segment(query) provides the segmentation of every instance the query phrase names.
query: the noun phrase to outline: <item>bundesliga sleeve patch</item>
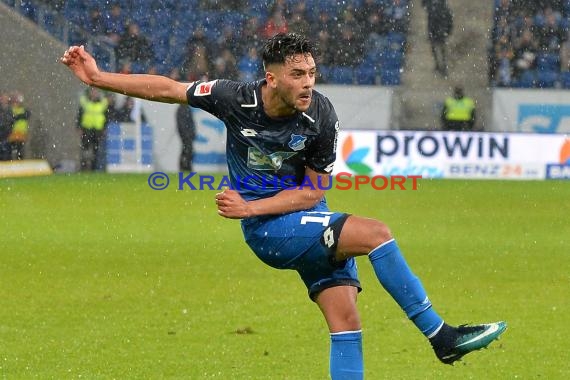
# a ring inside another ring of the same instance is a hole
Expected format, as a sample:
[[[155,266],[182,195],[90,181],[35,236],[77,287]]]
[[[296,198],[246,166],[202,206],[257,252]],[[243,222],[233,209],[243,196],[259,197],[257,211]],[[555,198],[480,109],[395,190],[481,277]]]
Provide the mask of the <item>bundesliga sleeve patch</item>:
[[[217,80],[201,83],[196,87],[194,92],[194,96],[204,96],[211,95],[211,91],[213,86],[217,81]]]

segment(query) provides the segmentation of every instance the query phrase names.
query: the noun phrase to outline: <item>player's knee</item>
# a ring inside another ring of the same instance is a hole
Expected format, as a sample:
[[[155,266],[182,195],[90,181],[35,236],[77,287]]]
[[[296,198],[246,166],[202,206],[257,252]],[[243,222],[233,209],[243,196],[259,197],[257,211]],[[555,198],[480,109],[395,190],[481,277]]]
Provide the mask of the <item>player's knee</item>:
[[[388,226],[384,223],[382,222],[378,222],[378,226],[377,227],[378,231],[378,235],[382,241],[383,242],[387,241],[391,239],[392,239],[392,235],[391,231]]]
[[[369,233],[371,237],[370,242],[370,250],[373,249],[391,239],[392,239],[392,234],[388,226],[384,223],[379,221],[375,221],[371,227]]]
[[[361,329],[361,325],[360,318],[357,312],[347,312],[338,315],[332,322],[330,326],[330,331],[331,333],[347,331],[356,331]]]

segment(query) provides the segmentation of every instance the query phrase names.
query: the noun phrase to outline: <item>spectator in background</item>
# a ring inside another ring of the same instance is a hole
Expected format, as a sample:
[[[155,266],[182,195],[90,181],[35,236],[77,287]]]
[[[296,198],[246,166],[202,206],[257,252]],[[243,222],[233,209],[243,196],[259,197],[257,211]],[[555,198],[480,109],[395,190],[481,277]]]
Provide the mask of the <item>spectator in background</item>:
[[[311,24],[310,34],[314,35],[319,49],[319,54],[316,58],[319,66],[317,81],[320,83],[325,83],[329,81],[328,75],[328,71],[333,63],[335,53],[334,50],[335,46],[334,42],[333,33],[336,33],[336,23],[330,14],[326,9],[323,9],[319,12],[317,21]]]
[[[364,25],[359,22],[356,15],[355,10],[350,7],[342,8],[342,9],[339,15],[338,22],[336,26],[333,30],[342,34],[342,31],[345,26],[349,27],[352,29],[354,37],[359,43],[363,42],[367,33],[364,29]]]
[[[516,38],[517,34],[517,28],[513,28],[513,24],[509,23],[508,19],[505,17],[501,17],[495,25],[493,29],[493,34],[495,42],[499,40],[502,36],[506,36],[510,39]]]
[[[149,71],[154,57],[153,49],[150,41],[144,36],[140,32],[139,26],[135,23],[130,23],[125,34],[121,38],[116,49],[118,63],[121,71],[126,73],[131,72],[141,73]]]
[[[12,159],[20,160],[24,159],[24,147],[28,139],[30,112],[24,105],[24,98],[22,94],[16,92],[11,97],[11,107],[13,118],[12,130],[8,140],[11,146]]]
[[[168,77],[171,79],[178,81],[180,81],[182,78],[180,71],[180,68],[176,67],[173,67],[168,74]]]
[[[507,20],[507,24],[511,24],[514,19],[514,11],[512,5],[512,0],[500,0],[499,3],[495,2],[494,17],[494,25],[497,25],[501,19]]]
[[[116,111],[116,117],[119,122],[135,122],[138,113],[140,112],[141,123],[146,123],[147,121],[144,111],[141,107],[137,107],[137,105],[134,98],[130,97],[126,97],[123,102],[122,106],[118,107]]]
[[[391,0],[387,5],[384,11],[385,16],[390,26],[390,30],[393,32],[403,33],[407,33],[408,29],[409,19],[409,13],[408,6],[406,1],[398,0]]]
[[[561,67],[561,71],[565,72],[570,71],[570,30],[569,28],[566,32],[566,37],[565,37],[561,47],[560,55]]]
[[[98,164],[101,167],[100,170],[106,169],[107,159],[107,137],[110,127],[116,126],[116,124],[120,122],[119,117],[119,111],[117,107],[117,98],[115,93],[109,92],[104,94],[104,96],[107,100],[108,104],[107,109],[105,116],[105,124],[104,131],[101,137],[99,144],[97,153],[100,158]]]
[[[471,131],[474,129],[475,119],[475,102],[470,98],[465,96],[464,93],[463,87],[459,86],[456,86],[452,97],[447,97],[445,100],[441,115],[442,127],[443,131]]]
[[[192,53],[187,56],[183,65],[183,70],[185,74],[185,78],[190,81],[193,81],[201,79],[206,79],[209,77],[210,69],[210,54],[206,44],[197,43],[194,47]]]
[[[233,80],[237,80],[239,76],[237,68],[237,62],[236,58],[230,49],[226,48],[220,52],[219,56],[215,58],[212,70],[211,78],[225,78]]]
[[[12,132],[13,120],[13,116],[9,101],[9,98],[7,94],[0,91],[0,161],[6,161],[11,160],[11,145],[8,140],[9,137]]]
[[[376,5],[374,0],[369,0],[365,2],[365,6],[357,10],[356,17],[358,22],[362,25],[362,29],[366,32],[367,36],[365,42],[366,50],[370,52],[376,52],[378,53],[383,51],[387,44],[387,35],[390,30],[390,24],[386,18],[382,6]]]
[[[220,34],[213,45],[210,56],[212,57],[219,57],[224,49],[225,50],[230,49],[230,50],[235,48],[235,41],[234,28],[240,27],[237,25],[228,24],[223,27]],[[215,58],[211,60],[213,62]]]
[[[119,110],[117,104],[117,98],[115,94],[115,93],[110,92],[112,93],[108,93],[104,96],[107,98],[108,105],[106,115],[106,122],[107,126],[112,123],[117,123],[121,121],[120,118],[121,118]]]
[[[294,7],[290,13],[299,13],[306,17],[308,16],[307,11],[307,6],[306,1],[302,0],[300,0],[290,4]]]
[[[354,67],[361,61],[363,52],[362,42],[354,32],[354,25],[351,23],[343,23],[340,30],[340,34],[332,37],[331,50],[333,54],[332,63],[337,66]]]
[[[117,46],[121,38],[126,32],[127,19],[122,9],[120,4],[117,2],[112,4],[109,12],[104,15],[105,19],[105,34],[108,40],[115,46]]]
[[[290,17],[289,16],[288,28],[291,32],[303,34],[307,35],[310,31],[310,25],[305,14],[299,9],[295,8]]]
[[[239,80],[244,81],[252,81],[259,77],[260,73],[262,69],[262,63],[258,53],[257,48],[252,47],[248,50],[248,54],[244,56],[239,59],[238,64]]]
[[[544,25],[538,31],[538,36],[539,40],[538,44],[541,53],[559,54],[561,46],[566,36],[559,23],[559,14],[556,13],[548,6],[543,13],[544,21]]]
[[[204,29],[202,27],[198,27],[192,34],[192,35],[188,40],[186,44],[186,52],[184,61],[182,65],[181,75],[185,80],[192,81],[209,77],[211,54],[209,48],[209,42],[206,37]]]
[[[262,33],[263,25],[260,19],[257,15],[252,15],[247,18],[244,24],[238,39],[235,42],[236,46],[234,50],[234,55],[237,57],[241,57],[247,54],[250,47],[254,47],[258,50],[262,43]]]
[[[80,107],[77,118],[77,126],[81,132],[81,139],[80,146],[81,150],[80,167],[82,171],[100,171],[105,169],[105,158],[103,154],[104,150],[100,149],[103,145],[105,138],[106,117],[108,106],[108,99],[101,94],[100,90],[94,87],[89,87],[86,91],[80,98]]]
[[[512,79],[512,67],[511,62],[514,56],[513,46],[507,35],[502,35],[494,47],[494,55],[492,79],[495,85],[499,87],[507,87],[511,85]]]
[[[444,76],[448,76],[447,46],[446,46],[448,37],[451,35],[453,27],[453,17],[450,9],[445,0],[422,0],[422,3],[426,9],[428,22],[428,35],[435,64],[435,71]]]
[[[106,33],[106,28],[105,19],[99,7],[95,6],[89,10],[89,16],[87,21],[88,23],[86,27],[89,32],[94,35],[99,36],[104,36]]]
[[[182,147],[179,162],[179,170],[184,171],[192,171],[193,157],[193,144],[196,134],[196,128],[192,113],[192,108],[186,104],[180,104],[177,109],[176,116],[177,129],[181,139]]]
[[[265,23],[263,27],[263,31],[262,38],[269,38],[279,33],[285,33],[289,30],[288,23],[286,17],[287,12],[286,7],[283,2],[277,1],[272,8],[270,12],[269,17]]]
[[[517,17],[514,22],[510,23],[505,17],[504,21],[507,26],[504,33],[497,35],[494,41],[497,41],[501,34],[505,34],[510,35],[512,39],[519,39],[522,35],[524,33],[528,31],[532,37],[533,41],[538,39],[537,28],[534,22],[534,18],[530,15],[525,13]]]
[[[236,10],[240,10],[244,6],[242,0],[226,0],[222,1],[216,0],[201,0],[199,3],[200,8],[204,10],[214,10],[219,11]]]
[[[527,70],[534,70],[536,67],[536,61],[538,46],[536,39],[534,39],[530,30],[525,30],[520,37],[514,42],[513,51],[513,77],[515,80],[520,78],[522,73]]]
[[[314,35],[318,35],[321,33],[325,33],[331,36],[336,33],[337,27],[337,23],[333,17],[332,17],[330,12],[326,9],[323,9],[319,12],[318,17],[316,22],[311,24],[311,29],[310,33]]]
[[[310,19],[307,10],[307,4],[303,1],[298,1],[294,6],[292,11],[287,17],[289,27],[289,31],[294,33],[309,34],[311,31],[311,25],[309,22]]]

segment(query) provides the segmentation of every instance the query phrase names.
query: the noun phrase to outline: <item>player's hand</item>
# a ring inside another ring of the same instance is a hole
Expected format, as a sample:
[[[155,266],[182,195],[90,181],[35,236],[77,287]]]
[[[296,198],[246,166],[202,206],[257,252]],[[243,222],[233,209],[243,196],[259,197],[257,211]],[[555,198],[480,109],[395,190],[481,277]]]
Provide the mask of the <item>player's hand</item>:
[[[68,48],[60,59],[60,62],[68,66],[79,79],[88,85],[92,84],[95,77],[100,73],[95,60],[84,48],[84,46],[72,46]]]
[[[220,193],[216,194],[215,198],[217,207],[218,207],[218,212],[221,216],[232,219],[239,219],[246,218],[251,216],[251,212],[249,208],[248,202],[244,200],[238,192],[234,190],[228,189]]]

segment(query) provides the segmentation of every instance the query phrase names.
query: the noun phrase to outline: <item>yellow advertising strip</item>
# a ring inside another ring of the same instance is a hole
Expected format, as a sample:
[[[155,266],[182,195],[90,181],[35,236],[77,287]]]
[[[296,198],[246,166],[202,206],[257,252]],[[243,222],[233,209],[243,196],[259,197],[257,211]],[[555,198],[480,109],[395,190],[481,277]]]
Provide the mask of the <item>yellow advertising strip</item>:
[[[52,169],[49,164],[46,160],[24,160],[20,161],[10,161],[0,162],[0,178],[28,177],[33,176],[38,176],[49,175],[53,174]]]

